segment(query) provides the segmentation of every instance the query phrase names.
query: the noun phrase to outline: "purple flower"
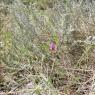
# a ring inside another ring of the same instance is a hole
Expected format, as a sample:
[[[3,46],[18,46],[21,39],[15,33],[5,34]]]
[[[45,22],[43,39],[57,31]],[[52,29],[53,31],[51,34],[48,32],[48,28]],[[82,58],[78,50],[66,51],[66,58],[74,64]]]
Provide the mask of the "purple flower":
[[[57,46],[55,42],[53,40],[50,44],[50,49],[51,51],[56,52],[57,48]]]

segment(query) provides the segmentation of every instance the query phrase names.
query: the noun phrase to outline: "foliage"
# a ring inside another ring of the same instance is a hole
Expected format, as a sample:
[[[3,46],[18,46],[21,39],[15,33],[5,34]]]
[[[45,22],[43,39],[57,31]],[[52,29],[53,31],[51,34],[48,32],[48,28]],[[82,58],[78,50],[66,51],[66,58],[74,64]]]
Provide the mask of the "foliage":
[[[56,95],[94,95],[95,91],[94,89],[95,81],[94,67],[95,63],[95,26],[94,28],[95,22],[95,1],[75,0],[12,0],[14,1],[8,0],[2,0],[0,4],[0,93],[1,95],[5,94],[10,95],[8,94],[19,95]],[[52,52],[50,48],[51,42],[55,42],[55,46],[57,47],[56,52]]]

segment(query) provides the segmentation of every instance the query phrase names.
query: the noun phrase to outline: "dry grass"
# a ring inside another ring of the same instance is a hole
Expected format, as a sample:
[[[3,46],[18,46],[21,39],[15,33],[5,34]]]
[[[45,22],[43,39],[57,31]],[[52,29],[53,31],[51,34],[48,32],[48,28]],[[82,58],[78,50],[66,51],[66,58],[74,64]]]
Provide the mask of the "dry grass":
[[[16,0],[10,1],[12,0],[5,1],[1,0],[0,3],[0,64],[0,95],[95,95],[95,26],[94,28],[95,22],[95,1],[90,2],[92,1],[76,0],[34,0]],[[50,48],[50,43],[54,41],[57,48],[56,52],[53,52]]]

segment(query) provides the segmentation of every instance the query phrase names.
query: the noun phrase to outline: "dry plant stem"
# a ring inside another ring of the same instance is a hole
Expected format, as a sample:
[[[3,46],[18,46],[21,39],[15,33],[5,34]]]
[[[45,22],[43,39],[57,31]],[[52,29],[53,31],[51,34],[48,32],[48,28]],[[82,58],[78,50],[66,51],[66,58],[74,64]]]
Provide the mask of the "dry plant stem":
[[[78,88],[78,91],[77,89],[76,93],[82,90],[81,89],[81,88],[82,87],[89,82],[93,80],[92,77],[85,82],[83,82],[81,86],[81,87]]]
[[[56,61],[53,61],[51,71],[51,75],[52,73],[54,68],[55,62]]]
[[[55,55],[54,57],[55,54],[52,54],[53,64],[52,62],[51,74],[52,74],[54,68],[55,62],[55,57],[54,59]]]
[[[76,65],[78,66],[83,60],[85,56],[86,54],[87,56],[87,54],[91,48],[92,47],[91,44],[88,48],[87,46],[84,52],[78,61]]]

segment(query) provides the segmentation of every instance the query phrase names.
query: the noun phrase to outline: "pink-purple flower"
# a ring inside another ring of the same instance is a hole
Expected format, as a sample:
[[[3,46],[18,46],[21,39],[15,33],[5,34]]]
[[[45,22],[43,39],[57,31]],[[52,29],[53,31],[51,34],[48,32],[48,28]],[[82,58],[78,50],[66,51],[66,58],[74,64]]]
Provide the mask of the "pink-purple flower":
[[[56,42],[52,41],[50,44],[50,50],[54,53],[56,53],[57,49],[57,47]]]

